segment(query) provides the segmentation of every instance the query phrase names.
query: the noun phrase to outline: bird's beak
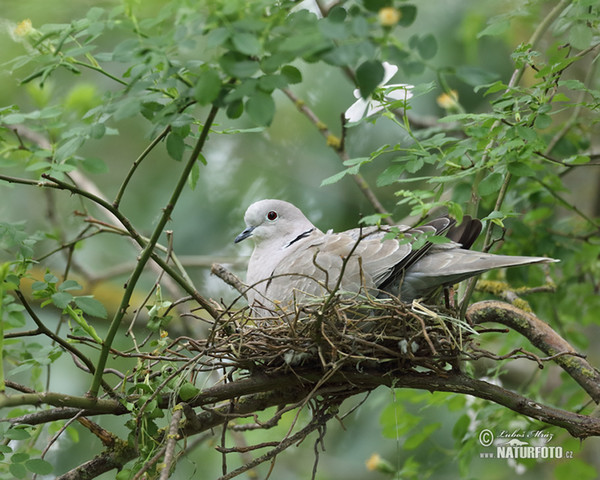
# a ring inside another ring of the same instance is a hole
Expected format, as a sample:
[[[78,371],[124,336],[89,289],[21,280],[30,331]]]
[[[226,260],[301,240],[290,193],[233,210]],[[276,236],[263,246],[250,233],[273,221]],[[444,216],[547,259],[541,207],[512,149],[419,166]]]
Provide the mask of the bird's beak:
[[[249,226],[235,238],[234,243],[238,243],[242,241],[251,236],[253,231],[256,227],[254,226]]]

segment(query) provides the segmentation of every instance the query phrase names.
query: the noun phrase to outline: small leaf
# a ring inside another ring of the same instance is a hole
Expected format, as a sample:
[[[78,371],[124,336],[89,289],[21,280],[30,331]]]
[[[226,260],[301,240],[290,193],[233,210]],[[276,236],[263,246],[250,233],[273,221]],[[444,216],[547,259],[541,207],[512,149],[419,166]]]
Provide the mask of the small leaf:
[[[302,75],[299,69],[290,65],[286,65],[282,67],[281,72],[282,74],[290,84],[296,84],[302,82]]]
[[[59,147],[57,149],[54,156],[54,160],[57,162],[61,162],[66,159],[72,156],[77,150],[84,142],[84,138],[76,136],[69,139],[65,142]]]
[[[195,190],[199,177],[199,166],[198,162],[195,162],[192,167],[192,169],[189,175],[188,180],[189,185],[192,190]]]
[[[234,119],[239,118],[242,114],[244,110],[244,105],[241,99],[237,99],[233,101],[227,106],[226,113],[228,117],[229,118]]]
[[[250,33],[246,32],[235,32],[232,38],[233,45],[237,51],[244,54],[252,56],[258,56],[261,52],[262,47],[260,42],[258,38],[254,35]]]
[[[52,302],[58,309],[64,310],[73,299],[73,297],[70,293],[66,292],[57,292],[51,296]]]
[[[484,69],[478,67],[468,66],[461,66],[456,69],[456,76],[469,85],[476,87],[477,86],[490,84],[496,80],[498,76],[497,74]]]
[[[92,316],[100,318],[107,318],[107,312],[104,306],[101,302],[94,298],[90,296],[80,296],[78,297],[74,297],[74,301],[77,306],[85,313]]]
[[[347,174],[350,172],[348,170],[344,170],[342,171],[337,173],[323,180],[320,185],[321,187],[332,184],[337,182],[341,179]]]
[[[71,279],[69,279],[59,285],[58,289],[59,291],[76,290],[82,290],[83,287],[76,281]]]
[[[244,78],[251,77],[259,68],[259,63],[237,52],[228,52],[220,58],[219,62],[224,71],[229,75],[236,78]]]
[[[366,99],[370,96],[383,80],[385,72],[381,62],[368,60],[361,64],[356,71],[356,80],[362,97]]]
[[[412,435],[404,442],[403,449],[407,450],[411,450],[416,448],[429,438],[433,432],[441,427],[441,423],[438,422],[427,425],[416,433]]]
[[[179,391],[179,396],[183,401],[187,401],[193,398],[199,394],[200,390],[190,382],[185,382],[181,387]]]
[[[270,94],[258,91],[247,100],[245,107],[246,111],[252,120],[257,124],[263,126],[268,126],[272,122],[275,112],[275,104]]]
[[[478,192],[480,195],[485,196],[499,191],[503,181],[503,175],[495,171],[483,179],[479,185]]]
[[[9,467],[10,472],[14,477],[18,479],[23,478],[27,475],[27,472],[25,466],[19,463],[11,463]]]
[[[581,50],[587,48],[591,45],[593,37],[593,32],[590,27],[583,23],[579,23],[569,28],[569,43],[574,47]]]
[[[432,34],[427,34],[420,37],[415,35],[410,39],[409,43],[411,47],[416,48],[420,56],[425,60],[431,59],[436,55],[438,48],[437,42],[435,38]]]
[[[94,157],[87,157],[80,161],[81,166],[89,173],[98,174],[107,173],[109,170],[107,165],[102,159]]]
[[[25,462],[26,468],[33,473],[40,475],[49,475],[53,470],[53,466],[48,462],[42,459],[32,459]]]
[[[534,123],[535,127],[542,130],[548,128],[552,123],[552,117],[546,114],[541,114],[536,117],[536,118]]]
[[[492,36],[498,36],[504,33],[509,30],[510,26],[510,21],[507,19],[503,19],[499,21],[495,21],[489,25],[477,35],[477,39],[487,35]]]
[[[184,141],[182,137],[171,132],[167,137],[166,144],[167,151],[170,157],[177,161],[182,161],[183,155],[185,149],[185,145]]]
[[[213,102],[219,95],[221,88],[221,80],[217,72],[213,70],[206,70],[208,71],[202,72],[194,88],[193,95],[200,105],[206,105]]]
[[[415,21],[417,12],[417,7],[413,5],[404,5],[398,9],[401,15],[398,25],[405,27],[410,26]]]
[[[222,27],[211,31],[206,35],[204,39],[206,43],[206,48],[213,48],[222,45],[230,37],[230,33],[228,29]]]
[[[30,438],[30,433],[26,430],[22,428],[12,428],[8,430],[3,434],[4,438],[12,440],[25,440]]]

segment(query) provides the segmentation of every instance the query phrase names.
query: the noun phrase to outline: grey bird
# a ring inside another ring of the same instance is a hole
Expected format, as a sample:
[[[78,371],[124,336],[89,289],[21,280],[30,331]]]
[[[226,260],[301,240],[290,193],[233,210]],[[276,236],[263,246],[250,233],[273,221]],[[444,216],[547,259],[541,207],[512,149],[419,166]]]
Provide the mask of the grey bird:
[[[405,302],[429,297],[441,287],[451,285],[492,269],[539,263],[551,263],[559,260],[543,257],[497,255],[469,250],[481,231],[481,221],[465,216],[459,226],[452,218],[440,217],[420,227],[407,226],[358,228],[339,233],[323,232],[314,226],[296,206],[281,200],[267,199],[253,203],[247,210],[244,217],[247,228],[234,239],[236,244],[252,236],[256,244],[248,265],[246,280],[248,301],[255,315],[262,317],[284,315],[294,311],[295,306],[322,298],[335,290],[344,293],[379,296],[392,295]],[[429,241],[434,236],[448,238],[442,243]]]

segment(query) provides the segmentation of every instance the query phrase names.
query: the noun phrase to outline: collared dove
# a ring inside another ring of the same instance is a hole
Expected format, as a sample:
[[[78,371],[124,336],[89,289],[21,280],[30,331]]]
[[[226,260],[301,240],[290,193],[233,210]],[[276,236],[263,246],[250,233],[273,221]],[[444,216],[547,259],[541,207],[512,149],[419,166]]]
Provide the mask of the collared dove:
[[[315,227],[296,206],[284,201],[267,199],[252,204],[247,210],[244,217],[247,228],[235,238],[235,244],[251,236],[256,243],[248,267],[246,281],[248,288],[247,297],[255,315],[263,317],[290,313],[295,305],[309,302],[329,294],[337,288],[340,292],[367,293],[377,296],[391,294],[406,302],[432,295],[439,287],[453,284],[491,269],[557,261],[552,258],[498,255],[468,250],[481,232],[481,221],[466,216],[458,227],[449,217],[438,218],[423,226],[414,228],[401,224],[391,229],[374,227],[358,228],[338,233],[324,233]],[[445,236],[449,239],[444,243],[427,242],[427,235]],[[388,232],[396,232],[396,238]]]

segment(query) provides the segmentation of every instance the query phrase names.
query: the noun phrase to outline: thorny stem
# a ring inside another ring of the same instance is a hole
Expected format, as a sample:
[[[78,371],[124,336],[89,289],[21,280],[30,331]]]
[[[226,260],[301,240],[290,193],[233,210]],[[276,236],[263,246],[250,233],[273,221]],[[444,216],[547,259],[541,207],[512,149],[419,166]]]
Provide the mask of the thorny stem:
[[[213,106],[209,113],[199,138],[191,155],[181,174],[178,182],[148,242],[142,250],[137,264],[129,279],[119,307],[113,318],[102,347],[95,374],[88,394],[95,398],[98,394],[103,372],[113,340],[120,326],[122,319],[127,311],[132,294],[146,264],[152,256],[154,248],[159,239],[184,188],[188,179],[189,175],[203,148],[212,124],[218,111],[218,107]]]

